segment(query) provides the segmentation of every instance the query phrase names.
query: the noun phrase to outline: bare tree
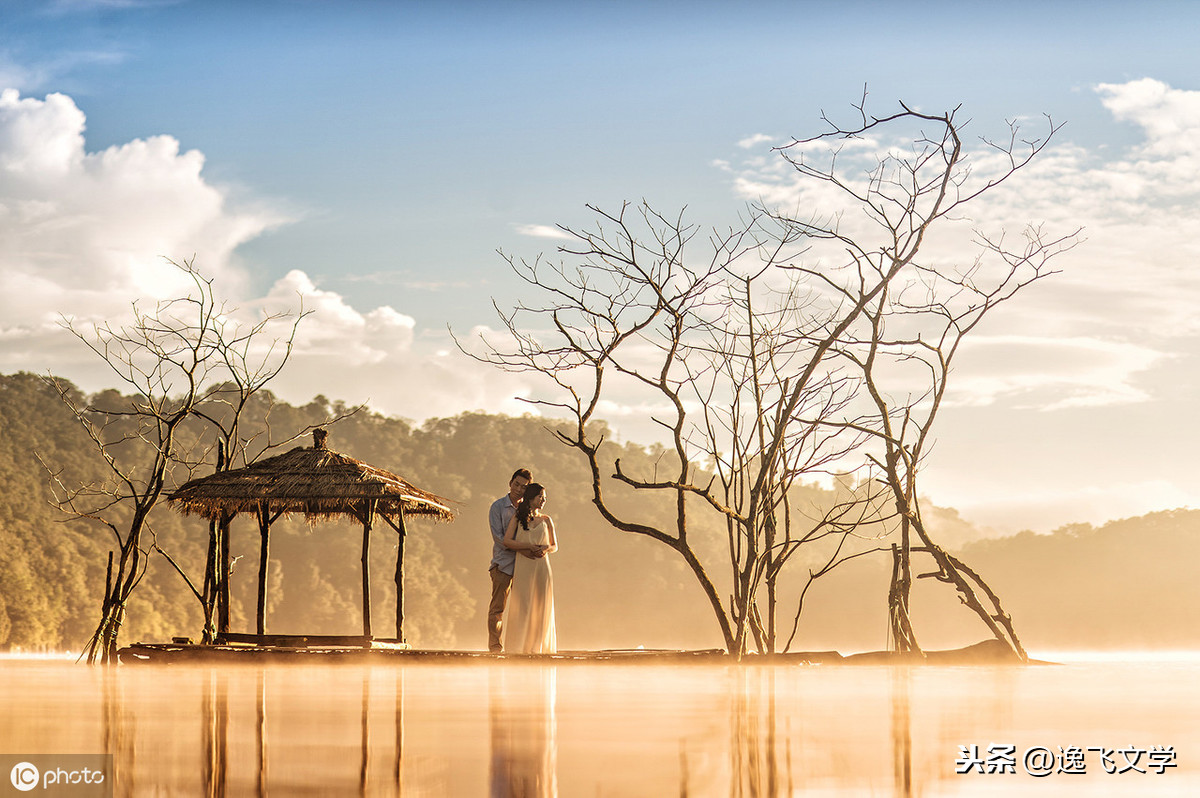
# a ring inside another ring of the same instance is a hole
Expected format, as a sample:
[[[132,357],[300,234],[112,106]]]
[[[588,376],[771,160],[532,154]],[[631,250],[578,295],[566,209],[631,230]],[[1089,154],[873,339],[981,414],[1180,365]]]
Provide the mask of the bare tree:
[[[848,340],[839,346],[839,354],[860,367],[872,410],[853,425],[875,437],[877,445],[868,455],[894,499],[900,525],[900,543],[893,546],[893,574],[888,604],[892,644],[896,651],[921,653],[908,610],[912,578],[912,552],[929,554],[936,570],[919,575],[954,585],[962,603],[976,613],[995,638],[1007,644],[1020,659],[1027,658],[1009,615],[1003,609],[999,598],[978,574],[936,544],[921,516],[918,476],[933,439],[934,424],[946,396],[951,368],[964,340],[996,306],[1012,298],[1018,290],[1051,274],[1046,263],[1072,239],[1045,240],[1033,230],[1023,251],[1006,251],[999,243],[981,239],[981,246],[1002,264],[998,274],[985,278],[982,259],[960,276],[944,269],[932,274],[916,291],[901,291],[896,298],[886,293],[865,315],[870,333],[864,340]]]
[[[838,412],[853,395],[854,380],[824,366],[831,347],[850,320],[828,315],[831,308],[805,297],[801,285],[772,285],[795,237],[766,238],[755,214],[738,229],[709,238],[704,259],[695,266],[685,253],[697,231],[679,217],[667,218],[643,203],[635,217],[627,204],[615,215],[591,208],[601,219],[594,232],[563,228],[577,243],[559,249],[573,264],[508,259],[511,268],[546,301],[500,314],[512,347],[490,347],[479,358],[508,370],[540,372],[556,384],[563,398],[533,402],[572,419],[571,428],[555,434],[584,455],[591,469],[593,501],[603,517],[617,529],[655,539],[678,552],[705,593],[728,649],[740,655],[751,648],[775,652],[779,576],[800,547],[834,539],[832,560],[810,575],[812,580],[852,554],[842,546],[863,527],[845,522],[853,510],[839,505],[813,521],[791,511],[789,495],[805,475],[812,478],[855,448],[856,433],[816,422]],[[669,453],[652,473],[630,474],[591,432],[603,400],[631,387],[660,409],[653,417],[670,441]],[[658,526],[605,492],[604,475],[638,492],[663,495],[673,507],[671,526]],[[696,517],[707,518],[707,528],[725,528],[728,597],[712,574],[711,544],[696,540]],[[808,338],[820,335],[828,339],[814,348]]]
[[[730,601],[735,637],[732,651],[747,650],[746,633],[752,634],[755,650],[765,653],[779,652],[778,633],[781,577],[785,567],[802,548],[829,544],[820,566],[811,570],[796,600],[792,630],[781,650],[786,651],[791,645],[808,590],[814,580],[846,562],[873,551],[854,545],[854,540],[872,540],[885,519],[868,494],[877,488],[867,481],[863,491],[843,496],[811,517],[796,511],[793,493],[805,480],[839,467],[862,444],[861,434],[844,434],[847,428],[822,425],[817,421],[841,417],[856,394],[858,379],[836,369],[812,372],[810,387],[788,411],[793,379],[806,371],[813,357],[822,357],[796,330],[815,330],[829,318],[814,314],[814,302],[803,285],[794,281],[772,286],[770,278],[779,258],[773,257],[751,274],[726,272],[724,290],[728,291],[720,318],[707,321],[708,340],[684,348],[680,365],[690,391],[699,399],[696,427],[686,439],[687,446],[717,477],[700,496],[724,517],[733,583]],[[771,242],[776,256],[791,242],[786,235]]]
[[[962,603],[975,612],[993,634],[1023,660],[1025,652],[1000,599],[979,575],[935,543],[921,517],[918,478],[947,389],[951,368],[963,341],[993,309],[1030,284],[1051,274],[1049,260],[1077,243],[1079,230],[1053,239],[1031,226],[1015,249],[1002,235],[991,237],[976,229],[973,240],[975,255],[962,265],[942,252],[930,253],[935,232],[955,223],[966,224],[963,206],[980,198],[1025,166],[1043,149],[1058,128],[1048,119],[1043,137],[1022,140],[1017,124],[1010,123],[1007,141],[980,140],[993,165],[973,175],[967,160],[956,110],[937,115],[917,112],[902,104],[899,112],[882,118],[867,115],[864,97],[853,126],[833,124],[827,133],[786,146],[781,151],[802,178],[832,189],[841,213],[821,222],[776,216],[787,227],[815,239],[834,243],[848,254],[847,268],[857,279],[826,282],[849,303],[859,303],[869,288],[882,285],[832,348],[837,357],[851,363],[861,378],[866,411],[844,425],[874,440],[863,450],[895,502],[901,542],[893,547],[893,574],[889,597],[890,634],[896,651],[920,653],[908,609],[914,551],[930,555],[937,569],[918,577],[932,577],[955,586]],[[869,169],[855,173],[853,158],[838,161],[843,146],[869,137],[885,137],[889,128],[914,126],[918,127],[909,147],[885,149]],[[810,278],[828,280],[825,270],[800,268]],[[834,141],[821,159],[811,145]],[[900,263],[896,276],[880,281]]]
[[[302,303],[292,319],[284,337],[267,338],[267,328],[283,320],[281,316],[266,316],[250,326],[237,325],[224,316],[214,329],[213,347],[219,359],[218,370],[225,381],[212,387],[194,409],[195,416],[206,421],[216,440],[215,471],[219,473],[250,462],[247,452],[250,445],[260,435],[270,435],[270,427],[246,435],[241,422],[249,403],[278,375],[290,357],[298,325],[307,314]],[[228,631],[230,610],[228,588],[230,568],[229,529],[230,517],[210,520],[208,545],[202,589],[197,590],[193,581],[168,553],[156,545],[155,549],[167,559],[201,603],[204,619],[201,640],[207,644],[214,641],[217,631]],[[207,452],[200,462],[208,462]]]
[[[277,374],[289,356],[300,315],[296,316],[284,337],[267,342],[268,327],[292,314],[269,315],[246,329],[229,320],[229,309],[216,299],[212,283],[188,261],[175,265],[192,283],[188,295],[157,303],[149,312],[134,305],[132,322],[117,329],[107,323],[86,331],[67,321],[65,326],[107,364],[120,383],[133,392],[129,401],[78,404],[62,382],[48,378],[85,430],[110,473],[106,482],[69,488],[55,474],[54,483],[59,506],[75,518],[96,520],[111,531],[119,556],[111,551],[100,620],[86,648],[88,661],[113,662],[129,598],[146,573],[149,552],[159,550],[149,518],[178,467],[189,474],[203,462],[196,437],[184,434],[186,422],[203,416],[237,441],[237,419],[247,400]],[[211,410],[214,403],[232,401],[233,420],[218,424]],[[169,560],[203,604],[206,598],[168,554]]]

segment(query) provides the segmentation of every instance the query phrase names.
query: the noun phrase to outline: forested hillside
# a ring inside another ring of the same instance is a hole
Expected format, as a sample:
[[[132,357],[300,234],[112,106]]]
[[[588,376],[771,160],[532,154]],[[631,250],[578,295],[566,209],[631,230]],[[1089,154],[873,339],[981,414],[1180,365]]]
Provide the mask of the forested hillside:
[[[1099,527],[1084,524],[1065,527],[1050,535],[1023,534],[998,540],[979,542],[965,548],[964,556],[986,568],[995,588],[1009,598],[1010,610],[1019,617],[1027,637],[1045,647],[1079,648],[1200,647],[1200,589],[1197,585],[1197,567],[1200,562],[1200,510],[1171,510],[1110,522]]]
[[[423,488],[452,499],[459,516],[452,524],[412,520],[406,551],[406,637],[422,646],[483,646],[491,541],[485,520],[490,502],[507,491],[507,479],[516,467],[528,467],[549,486],[550,509],[559,521],[561,553],[555,557],[563,646],[661,644],[665,641],[718,640],[707,607],[674,555],[657,544],[612,532],[593,511],[583,464],[549,434],[543,420],[468,414],[415,427],[402,420],[361,411],[330,425],[329,447],[404,476]],[[0,469],[5,489],[0,518],[0,647],[79,649],[95,627],[103,588],[107,553],[115,546],[113,533],[94,521],[69,519],[52,501],[45,461],[68,487],[105,478],[98,455],[53,389],[34,374],[0,376]],[[268,632],[355,633],[361,631],[360,526],[352,522],[306,524],[302,519],[280,520],[272,529]],[[155,554],[131,602],[122,641],[199,635],[201,606],[163,556]],[[302,408],[285,404],[263,393],[246,413],[246,429],[262,433],[249,449],[255,453],[268,439],[279,441],[347,410],[320,397]],[[154,540],[199,584],[208,532],[204,520],[182,516],[162,502],[152,517]],[[231,529],[233,630],[252,630],[258,559],[258,533],[252,522],[239,518]],[[395,604],[388,581],[394,559],[395,537],[376,532],[372,553],[377,618],[390,618]],[[657,453],[628,446],[627,461],[634,465]],[[312,444],[307,436],[267,454]],[[92,402],[116,404],[117,396],[99,395]]]
[[[483,648],[490,550],[486,513],[516,467],[529,467],[548,490],[547,511],[556,518],[561,550],[554,558],[560,645],[565,648],[648,646],[718,647],[722,641],[706,599],[676,554],[652,540],[615,531],[594,509],[582,458],[556,441],[541,418],[467,414],[417,425],[363,411],[330,425],[329,447],[404,476],[416,485],[454,500],[459,516],[453,523],[412,522],[406,553],[406,633],[419,646]],[[1027,648],[1200,646],[1200,596],[1188,576],[1200,552],[1200,511],[1176,511],[1089,527],[987,540],[951,510],[928,508],[933,532],[993,584],[1014,616]],[[46,465],[59,472],[64,486],[94,482],[107,476],[93,447],[52,388],[32,374],[0,375],[0,648],[80,650],[97,622],[112,532],[94,521],[71,520],[53,504]],[[361,630],[359,551],[361,528],[350,522],[314,524],[295,519],[273,526],[268,632],[357,633]],[[850,563],[811,587],[792,650],[884,648],[889,557],[876,555]],[[200,605],[162,555],[153,553],[146,577],[134,592],[122,642],[200,635]],[[920,641],[928,647],[973,642],[985,633],[947,587],[919,579],[913,612]],[[248,411],[245,429],[260,433],[249,449],[256,452],[346,410],[320,397],[300,408],[262,395]],[[201,519],[181,516],[163,503],[152,517],[153,540],[199,582],[208,530]],[[257,529],[240,517],[232,527],[234,631],[252,630],[257,572]],[[376,533],[372,551],[376,618],[392,616],[390,577],[395,535]],[[698,515],[692,536],[712,564],[724,562],[725,533]],[[620,448],[624,467],[650,472],[663,452],[626,443]],[[644,504],[638,512],[667,521],[672,508]],[[796,501],[820,504],[825,492],[809,486]],[[312,442],[306,437],[267,452],[273,454]],[[608,489],[619,503],[634,500],[613,486]],[[785,586],[793,602],[800,585],[794,580]],[[116,394],[91,397],[94,402],[117,402]],[[714,566],[713,578],[728,579]]]
[[[1200,593],[1195,584],[1196,563],[1200,561],[1200,510],[1172,510],[1111,522],[1099,527],[1072,524],[1047,535],[1024,532],[1013,536],[978,541],[957,547],[956,554],[985,577],[1002,598],[1027,649],[1034,651],[1116,649],[1200,649]],[[887,584],[886,562],[857,563],[818,587],[822,607],[837,607],[836,613],[807,612],[801,627],[807,647],[860,648],[880,639],[887,620],[878,586]],[[975,617],[958,606],[952,591],[930,579],[921,579],[914,586],[913,611],[918,639],[927,648],[951,647],[979,640],[982,632]],[[863,586],[869,586],[870,596],[863,595]]]

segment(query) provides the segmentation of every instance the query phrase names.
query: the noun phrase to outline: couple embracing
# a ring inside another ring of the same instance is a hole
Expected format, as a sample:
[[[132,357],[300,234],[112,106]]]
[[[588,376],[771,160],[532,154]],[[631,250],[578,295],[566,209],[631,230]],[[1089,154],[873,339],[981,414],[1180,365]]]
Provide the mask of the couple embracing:
[[[492,593],[488,614],[489,651],[493,653],[552,654],[557,651],[552,576],[548,555],[558,550],[553,520],[542,512],[546,499],[545,487],[533,481],[529,469],[518,469],[510,479],[508,493],[493,503],[489,512],[489,524],[493,541],[493,554],[490,566]]]

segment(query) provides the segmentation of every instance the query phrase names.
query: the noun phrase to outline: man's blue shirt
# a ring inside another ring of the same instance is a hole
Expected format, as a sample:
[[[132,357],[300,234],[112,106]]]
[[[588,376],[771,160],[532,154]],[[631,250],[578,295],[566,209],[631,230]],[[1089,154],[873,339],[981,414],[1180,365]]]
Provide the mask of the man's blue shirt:
[[[516,553],[504,546],[502,542],[508,523],[515,514],[516,508],[512,503],[509,495],[506,494],[491,505],[489,512],[489,524],[493,540],[493,556],[489,567],[497,567],[505,574],[512,576],[514,571]]]

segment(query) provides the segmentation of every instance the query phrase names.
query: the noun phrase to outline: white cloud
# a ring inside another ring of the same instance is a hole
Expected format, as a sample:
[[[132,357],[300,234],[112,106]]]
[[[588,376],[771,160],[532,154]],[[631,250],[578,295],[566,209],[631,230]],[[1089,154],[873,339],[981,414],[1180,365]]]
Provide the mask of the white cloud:
[[[547,225],[533,224],[520,224],[514,226],[515,231],[520,235],[540,238],[563,239],[570,239],[571,235],[556,227]]]
[[[327,358],[339,359],[346,368],[356,369],[382,362],[395,353],[410,350],[416,320],[387,306],[379,307],[364,315],[353,308],[337,293],[318,289],[305,272],[293,270],[276,282],[262,303],[262,308],[269,313],[283,313],[301,306],[309,315],[300,323],[293,356],[299,361]]]
[[[120,63],[128,57],[121,49],[88,49],[84,50],[59,50],[37,56],[31,61],[15,62],[9,53],[0,50],[0,88],[9,88],[27,92],[40,91],[80,69],[95,65],[108,65]]]
[[[1126,404],[1147,401],[1151,397],[1135,384],[1135,378],[1164,360],[1165,354],[1133,343],[1089,338],[1040,338],[1012,335],[997,335],[966,338],[961,354],[960,367],[955,370],[948,399],[953,404],[974,406],[991,404],[1003,398],[1047,410]]]
[[[1104,105],[1118,120],[1132,122],[1142,127],[1146,135],[1146,144],[1141,150],[1145,155],[1166,157],[1175,160],[1183,153],[1194,155],[1200,150],[1200,92],[1175,89],[1160,81],[1145,78],[1121,84],[1099,84],[1096,89]]]
[[[1084,242],[1051,263],[1062,272],[1030,289],[1001,311],[1009,338],[994,344],[1008,347],[1015,372],[976,377],[970,384],[956,375],[955,383],[963,402],[1039,396],[1043,407],[1070,407],[1146,400],[1138,376],[1161,361],[1154,352],[1177,348],[1168,341],[1200,337],[1200,272],[1194,268],[1200,257],[1200,93],[1176,88],[1145,78],[1120,84],[1101,84],[1094,89],[1115,120],[1137,124],[1145,139],[1121,151],[1087,150],[1064,138],[1065,130],[1026,169],[967,208],[970,218],[944,226],[926,245],[927,256],[942,262],[971,263],[970,229],[978,228],[994,234],[1004,229],[1014,239],[1029,223],[1044,223],[1043,231],[1050,239],[1082,229]],[[817,209],[828,218],[847,209],[842,196],[829,185],[801,179],[785,161],[757,158],[733,166],[738,196],[806,215]],[[1062,395],[1053,399],[1054,379],[1038,370],[1037,361],[1019,358],[1034,338],[1058,339],[1055,362],[1067,365],[1056,385]],[[838,158],[852,176],[860,162],[865,171],[888,142],[855,140],[839,151]],[[981,149],[971,155],[973,181],[987,180],[1007,167],[1007,158]],[[873,236],[869,220],[857,211],[840,217],[843,233]],[[1093,371],[1076,371],[1060,347],[1071,342],[1085,358],[1072,364],[1094,362]],[[807,144],[788,152],[815,158],[821,144]],[[1045,135],[1046,129],[1031,121],[1021,135]],[[827,252],[817,245],[809,252],[810,263]],[[1105,342],[1095,350],[1082,343]],[[1103,366],[1091,358],[1105,355]]]
[[[364,313],[353,308],[339,294],[317,288],[305,273],[295,270],[278,281],[258,306],[265,312],[279,313],[302,305],[309,314],[299,325],[294,351],[287,367],[271,386],[274,391],[289,401],[303,402],[318,394],[353,404],[366,403],[375,411],[422,421],[431,417],[444,417],[471,410],[519,414],[533,411],[515,398],[531,393],[522,379],[479,364],[451,346],[445,333],[418,335],[414,318],[383,305]]]
[[[19,64],[13,61],[4,53],[0,51],[0,87],[13,87],[18,86],[22,87],[36,85],[44,78],[39,71],[24,64]]]
[[[48,4],[47,13],[70,14],[100,10],[116,10],[146,8],[152,8],[177,4],[183,0],[53,0]]]
[[[139,139],[95,153],[85,150],[85,114],[64,94],[51,94],[43,99],[23,98],[11,89],[0,94],[0,371],[55,372],[92,391],[112,384],[112,378],[100,361],[60,326],[61,316],[72,318],[81,329],[105,320],[117,327],[128,319],[134,301],[148,310],[157,300],[178,296],[190,283],[163,258],[192,259],[234,308],[235,320],[250,324],[264,315],[305,309],[311,313],[300,323],[290,364],[271,386],[285,400],[304,403],[317,394],[354,403],[370,400],[371,408],[420,420],[475,409],[518,413],[530,411],[511,397],[530,393],[520,378],[479,365],[448,345],[447,334],[419,332],[412,317],[385,305],[363,312],[351,306],[340,294],[319,287],[301,270],[285,274],[262,298],[247,298],[249,279],[234,257],[235,248],[285,219],[278,211],[231,207],[225,192],[203,178],[204,156],[196,150],[181,153],[177,139],[167,136]],[[285,320],[270,326],[267,338],[287,336]]]
[[[774,137],[764,134],[758,133],[738,141],[737,146],[744,149],[750,149],[763,144],[769,144],[775,141]]]
[[[367,402],[373,410],[418,421],[476,410],[513,414],[538,413],[536,408],[520,400],[534,393],[528,376],[507,373],[482,364],[459,352],[446,332],[417,331],[413,319],[385,305],[362,314],[347,304],[339,295],[316,288],[304,273],[294,271],[278,282],[263,303],[264,308],[277,312],[297,305],[296,295],[302,296],[305,310],[313,312],[299,326],[296,349],[288,366],[271,388],[289,401],[305,401],[318,394],[352,403]],[[495,336],[487,327],[475,328],[465,338],[471,341]]]
[[[202,175],[204,157],[197,151],[180,152],[178,141],[169,136],[139,139],[98,152],[85,151],[85,114],[64,94],[49,94],[43,99],[22,97],[13,89],[0,92],[0,368],[44,372],[52,363],[57,371],[86,380],[99,377],[87,354],[58,324],[62,315],[81,323],[126,318],[133,302],[150,303],[176,294],[188,284],[186,278],[163,258],[193,259],[228,291],[235,293],[245,285],[245,275],[231,263],[235,248],[283,219],[267,211],[230,208],[222,191],[208,183]]]
[[[229,209],[221,191],[203,180],[204,157],[197,151],[180,152],[178,142],[168,135],[138,140],[90,154],[84,147],[85,116],[68,96],[53,93],[44,99],[22,98],[13,89],[0,94],[0,316],[6,329],[33,329],[55,321],[60,313],[77,318],[103,319],[122,312],[133,298],[158,299],[174,294],[183,283],[178,272],[164,262],[164,257],[197,260],[209,274],[229,284],[243,277],[229,262],[235,247],[283,220],[266,212]]]

